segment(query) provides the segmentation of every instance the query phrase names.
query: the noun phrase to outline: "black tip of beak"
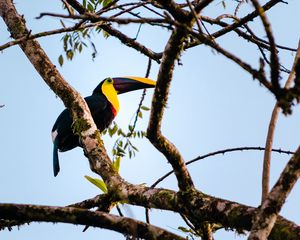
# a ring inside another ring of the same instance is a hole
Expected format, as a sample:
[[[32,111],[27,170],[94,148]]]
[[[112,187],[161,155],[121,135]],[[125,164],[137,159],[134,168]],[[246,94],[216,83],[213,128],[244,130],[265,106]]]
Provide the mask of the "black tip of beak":
[[[113,78],[115,88],[119,95],[120,94],[125,93],[131,91],[148,88],[154,88],[156,84],[156,82],[152,80],[147,78],[135,77],[115,77],[117,78]]]

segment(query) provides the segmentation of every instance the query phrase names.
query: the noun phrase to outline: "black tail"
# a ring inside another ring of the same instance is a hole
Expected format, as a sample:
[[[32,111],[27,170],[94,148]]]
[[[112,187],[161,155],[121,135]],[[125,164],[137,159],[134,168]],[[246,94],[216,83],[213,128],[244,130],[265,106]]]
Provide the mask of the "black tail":
[[[56,177],[58,174],[60,170],[59,162],[58,153],[58,149],[56,141],[54,141],[53,150],[53,168],[54,176]]]

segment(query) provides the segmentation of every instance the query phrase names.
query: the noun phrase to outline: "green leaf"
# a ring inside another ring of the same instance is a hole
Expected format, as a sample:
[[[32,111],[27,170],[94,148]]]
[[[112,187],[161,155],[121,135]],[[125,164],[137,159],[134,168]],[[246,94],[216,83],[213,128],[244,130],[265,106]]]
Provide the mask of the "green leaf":
[[[128,151],[129,155],[130,160],[132,157],[132,151],[130,150]]]
[[[86,0],[83,0],[83,7],[86,8]]]
[[[72,60],[74,55],[74,52],[72,50],[68,50],[66,53],[67,59]]]
[[[190,229],[188,229],[182,226],[180,226],[177,228],[183,232],[187,233],[191,233],[194,234],[194,231]]]
[[[106,39],[111,35],[107,32],[103,30],[102,33],[103,33],[103,37]]]
[[[90,3],[89,2],[87,8],[89,12],[94,12],[94,8],[92,4]]]
[[[105,193],[109,192],[108,191],[105,183],[101,180],[96,178],[92,178],[92,177],[86,175],[85,178],[90,182],[96,186]]]
[[[112,0],[103,0],[102,5],[104,7],[105,7],[112,2],[110,1]]]
[[[119,172],[120,166],[121,156],[118,156],[113,163],[113,166],[116,171]]]
[[[118,145],[117,150],[118,155],[123,156],[125,155],[125,151],[121,148],[120,148]]]
[[[112,129],[112,135],[113,135],[117,132],[118,128],[119,127],[115,124],[113,128]]]
[[[149,111],[151,109],[145,106],[141,106],[141,109],[145,111]]]
[[[138,148],[132,145],[131,147],[136,151],[138,152],[139,151]]]
[[[138,112],[138,117],[142,118],[143,116],[141,111]]]
[[[83,48],[82,46],[84,45],[80,44],[78,49],[79,51],[79,53],[81,53]]]
[[[63,64],[64,60],[62,55],[60,55],[58,59],[58,61],[61,67]]]

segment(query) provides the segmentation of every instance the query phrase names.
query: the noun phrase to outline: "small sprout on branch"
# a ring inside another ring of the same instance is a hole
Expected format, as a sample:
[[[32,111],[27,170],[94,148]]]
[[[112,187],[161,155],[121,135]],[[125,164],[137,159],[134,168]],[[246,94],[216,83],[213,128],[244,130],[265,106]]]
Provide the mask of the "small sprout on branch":
[[[106,184],[105,185],[104,181],[100,180],[101,179],[93,178],[91,177],[86,175],[85,178],[90,182],[100,189],[102,192],[106,193],[108,192]]]

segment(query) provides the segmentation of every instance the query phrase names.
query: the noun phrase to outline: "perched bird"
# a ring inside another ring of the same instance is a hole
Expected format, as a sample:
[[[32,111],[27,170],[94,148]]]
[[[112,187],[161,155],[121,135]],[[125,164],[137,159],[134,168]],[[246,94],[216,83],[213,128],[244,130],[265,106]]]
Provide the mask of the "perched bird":
[[[101,132],[109,126],[119,110],[119,101],[117,95],[120,94],[135,90],[155,87],[156,82],[148,78],[132,77],[118,77],[114,78],[106,78],[95,88],[91,96],[86,97],[85,100],[87,103],[94,121],[97,127]],[[79,136],[74,134],[72,130],[72,124],[73,122],[71,114],[69,110],[65,109],[58,117],[52,129],[52,138],[54,146],[53,149],[53,166],[54,176],[57,176],[60,169],[59,165],[58,150],[64,152],[72,149],[80,145]]]

